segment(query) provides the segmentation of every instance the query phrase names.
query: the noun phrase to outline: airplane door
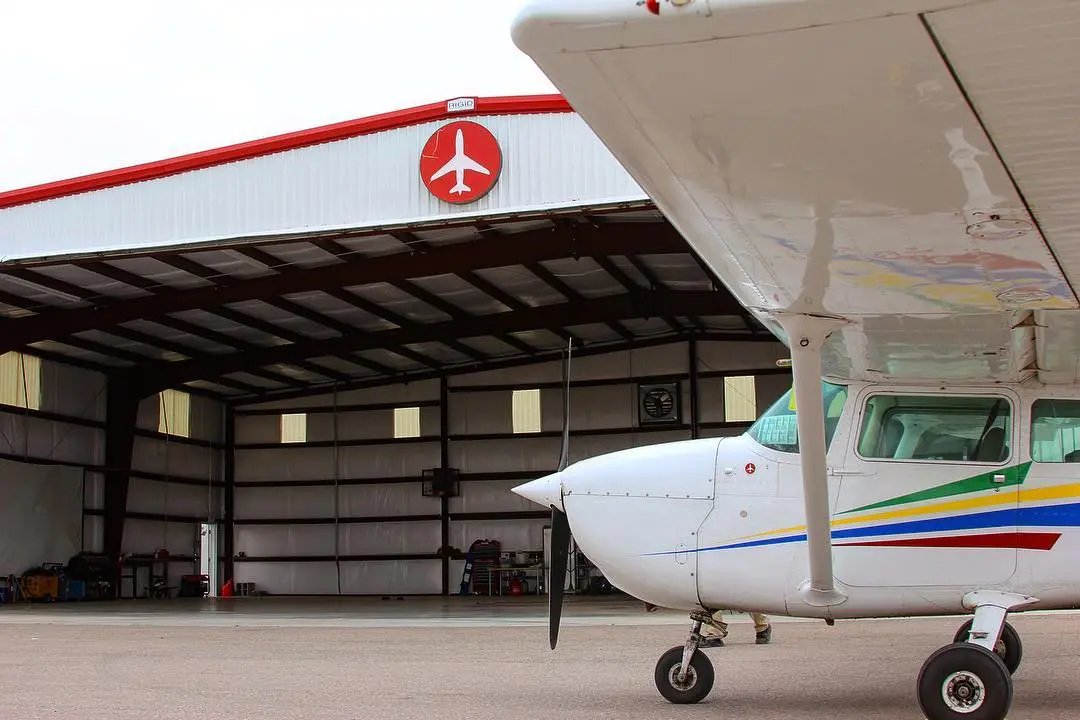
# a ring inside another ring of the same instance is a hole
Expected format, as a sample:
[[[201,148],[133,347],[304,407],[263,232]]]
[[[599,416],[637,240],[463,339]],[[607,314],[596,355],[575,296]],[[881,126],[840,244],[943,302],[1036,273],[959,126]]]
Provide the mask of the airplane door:
[[[714,507],[704,519],[697,531],[697,552],[690,558],[696,565],[699,599],[708,606],[723,602],[776,612],[781,608],[763,608],[761,598],[783,599],[785,571],[793,551],[790,544],[750,550],[723,550],[724,546],[739,542],[741,538],[796,522],[797,516],[786,518],[783,513],[802,510],[801,499],[796,499],[781,509],[777,496],[783,464],[780,453],[763,448],[744,436],[724,439],[717,448]],[[762,572],[749,572],[747,563],[752,563]]]
[[[1019,486],[1027,467],[1018,448],[1020,399],[1008,391],[919,392],[874,386],[863,389],[855,403],[855,418],[843,466],[830,468],[840,481],[839,497],[833,517],[834,570],[838,579],[847,585],[869,587],[960,586],[973,587],[1006,581],[1016,572]]]

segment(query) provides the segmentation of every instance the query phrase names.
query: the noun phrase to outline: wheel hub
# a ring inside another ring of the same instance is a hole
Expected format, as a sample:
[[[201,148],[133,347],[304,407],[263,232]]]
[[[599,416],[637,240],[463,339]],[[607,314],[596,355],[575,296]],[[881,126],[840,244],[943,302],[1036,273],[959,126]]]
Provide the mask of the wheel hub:
[[[678,677],[681,669],[681,663],[671,667],[668,674],[668,680],[672,687],[685,692],[693,688],[697,682],[697,674],[692,665],[687,668],[685,679],[680,682]]]
[[[967,714],[975,711],[984,704],[986,687],[980,678],[972,673],[965,671],[960,671],[951,674],[945,678],[942,687],[942,696],[945,703],[951,710],[963,714]]]

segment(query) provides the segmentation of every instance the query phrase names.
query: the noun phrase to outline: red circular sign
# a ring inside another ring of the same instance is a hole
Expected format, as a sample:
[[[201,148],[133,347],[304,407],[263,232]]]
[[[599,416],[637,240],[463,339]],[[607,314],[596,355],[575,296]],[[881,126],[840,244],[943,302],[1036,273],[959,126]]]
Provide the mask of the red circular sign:
[[[432,195],[446,202],[454,204],[466,204],[478,200],[490,191],[499,177],[502,159],[501,150],[495,137],[488,129],[477,123],[469,121],[455,121],[436,129],[422,149],[420,160],[420,173],[422,181]]]
[[[747,474],[754,474],[756,470],[756,467],[754,463],[747,463],[744,469]]]

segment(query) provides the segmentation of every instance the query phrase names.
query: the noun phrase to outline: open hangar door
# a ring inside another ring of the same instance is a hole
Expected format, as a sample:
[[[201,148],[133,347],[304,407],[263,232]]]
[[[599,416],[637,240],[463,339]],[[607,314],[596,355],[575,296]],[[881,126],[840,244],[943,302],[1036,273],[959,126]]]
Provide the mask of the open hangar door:
[[[389,595],[457,593],[465,561],[440,554],[445,542],[456,551],[466,552],[475,539],[497,540],[504,553],[541,553],[548,513],[509,491],[515,485],[555,469],[561,446],[562,410],[561,363],[550,361],[533,365],[332,394],[235,408],[235,583],[253,583],[256,592],[291,595]],[[787,355],[779,343],[678,342],[573,358],[572,369],[571,460],[629,447],[712,435],[736,434],[791,384],[789,372],[776,369],[775,361]],[[456,495],[444,499],[424,493],[424,472],[444,466],[456,471]],[[642,411],[642,392],[673,387],[677,394],[671,410],[655,418]]]
[[[742,430],[771,384],[782,345],[738,303],[561,96],[466,98],[0,194],[0,234],[12,241],[0,268],[0,353],[26,354],[83,374],[70,382],[72,398],[93,389],[93,411],[26,409],[26,423],[49,423],[96,437],[85,449],[40,440],[39,460],[73,452],[67,461],[87,471],[86,544],[113,564],[142,565],[154,580],[133,579],[134,586],[174,581],[208,564],[193,556],[201,524],[221,522],[221,579],[271,592],[308,594],[457,592],[461,566],[449,551],[488,536],[509,551],[540,551],[545,512],[508,493],[513,484],[552,470],[558,457],[560,353],[572,338],[575,350],[574,458],[645,443]],[[458,145],[439,141],[451,131],[494,169],[472,198],[453,198],[452,177],[427,166]],[[459,495],[438,498],[424,493],[424,472],[454,469]],[[641,382],[656,383],[649,419],[638,411]]]
[[[0,350],[24,344],[86,378],[70,380],[80,393],[92,387],[98,404],[92,419],[53,418],[97,431],[94,454],[72,460],[89,471],[87,510],[108,560],[144,567],[127,597],[163,579],[174,595],[182,578],[203,565],[194,555],[200,523],[221,521],[221,578],[271,593],[456,593],[461,571],[447,548],[467,550],[473,539],[498,539],[506,551],[541,551],[544,513],[508,492],[509,486],[555,468],[559,444],[561,355],[570,337],[575,349],[574,458],[638,444],[742,430],[753,415],[731,398],[769,393],[769,374],[787,351],[722,289],[656,209],[636,207],[586,215],[333,238],[319,237],[193,250],[156,250],[105,261],[63,258],[20,267],[0,265],[0,302],[37,313],[10,319]],[[15,296],[4,272],[33,278],[77,297],[101,291],[85,278],[96,272],[146,294],[135,297],[110,296],[105,308],[81,304],[43,309],[38,298]],[[678,417],[643,418],[637,409],[640,383],[677,383]],[[424,472],[440,468],[458,470],[459,496],[435,499],[423,492]],[[724,376],[762,375],[750,390]],[[515,432],[514,416],[534,416]],[[168,277],[173,286],[157,285],[151,277]]]

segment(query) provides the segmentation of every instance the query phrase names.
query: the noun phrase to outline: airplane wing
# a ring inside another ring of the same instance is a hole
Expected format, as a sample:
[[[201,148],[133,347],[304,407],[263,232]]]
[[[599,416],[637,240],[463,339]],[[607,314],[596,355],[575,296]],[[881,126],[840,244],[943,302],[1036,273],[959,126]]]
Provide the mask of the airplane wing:
[[[429,182],[437,179],[457,169],[458,158],[454,157],[429,177]]]
[[[842,316],[851,322],[830,337],[823,351],[823,373],[836,378],[1017,382],[1035,375],[1045,382],[1080,381],[1080,307],[1071,279],[1080,280],[1080,37],[1080,3],[1057,0],[661,0],[657,15],[638,0],[533,0],[514,21],[513,36],[739,300],[786,341],[770,313],[786,308]]]
[[[462,155],[459,160],[463,168],[467,170],[471,170],[477,172],[487,175],[490,175],[490,171],[486,168],[467,156]]]

